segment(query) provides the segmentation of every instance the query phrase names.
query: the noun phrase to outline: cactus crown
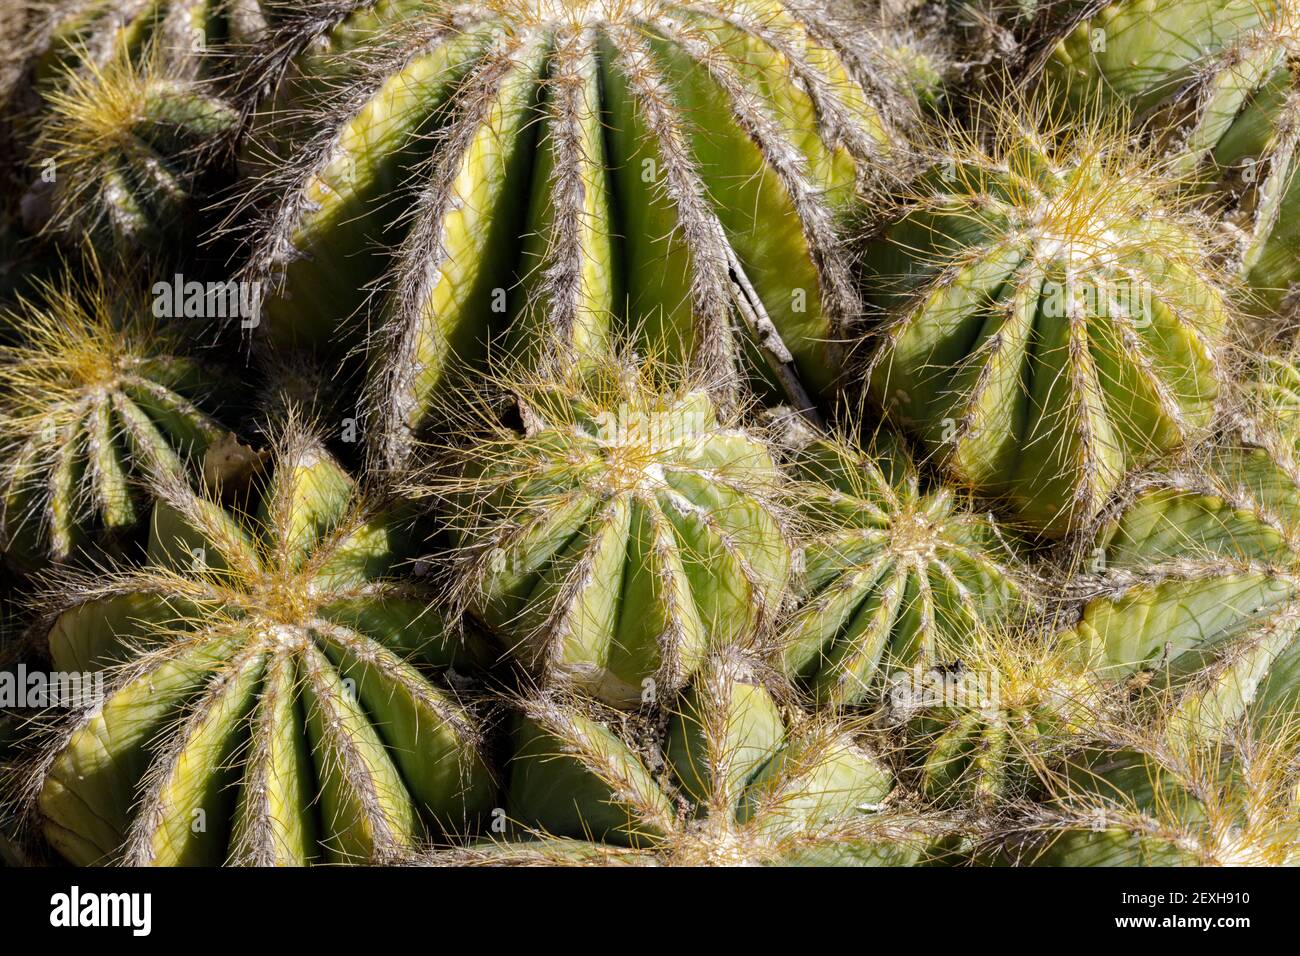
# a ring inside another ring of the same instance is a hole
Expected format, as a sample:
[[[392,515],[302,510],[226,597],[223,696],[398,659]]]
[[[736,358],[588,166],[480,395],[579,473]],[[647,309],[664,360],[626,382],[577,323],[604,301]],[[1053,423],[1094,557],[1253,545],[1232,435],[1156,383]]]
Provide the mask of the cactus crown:
[[[1213,259],[1217,247],[1175,192],[1180,180],[1148,151],[1133,149],[1104,122],[1058,128],[1043,108],[1028,126],[1021,110],[995,106],[993,150],[956,130],[947,137],[957,148],[924,179],[911,210],[867,255],[881,305],[890,315],[870,369],[871,393],[889,414],[914,429],[956,482],[984,494],[1001,496],[1031,528],[1056,537],[1088,523],[1128,470],[1204,432],[1216,411],[1223,343],[1233,314]]]
[[[46,231],[92,235],[107,248],[158,248],[168,236],[175,235],[201,169],[237,124],[236,112],[194,80],[182,79],[161,68],[156,54],[142,64],[122,55],[102,64],[91,62],[78,70],[68,70],[59,84],[45,93],[47,111],[41,118],[31,152],[39,178],[26,199],[28,217]]]
[[[1169,149],[1179,171],[1197,174],[1204,186],[1229,204],[1227,219],[1239,238],[1238,265],[1254,294],[1247,308],[1264,318],[1283,308],[1300,277],[1292,212],[1300,198],[1296,185],[1297,143],[1300,139],[1300,12],[1294,0],[1214,0],[1210,2],[1162,3],[1114,3],[1097,12],[1059,42],[1046,61],[1050,95],[1075,103],[1092,99],[1129,107],[1154,141]]]
[[[637,367],[610,360],[602,368],[558,385],[547,376],[527,373],[508,383],[523,418],[524,434],[490,419],[465,448],[451,450],[451,467],[415,484],[415,494],[449,499],[458,513],[453,522],[461,548],[454,562],[463,600],[492,627],[524,637],[516,650],[532,668],[556,680],[584,685],[612,703],[639,703],[648,686],[652,694],[674,693],[700,661],[704,645],[769,625],[780,606],[790,555],[781,525],[780,475],[765,444],[720,414],[695,376],[670,373],[650,362]]]
[[[889,696],[887,716],[894,722],[905,722],[904,737],[923,753],[919,783],[928,796],[945,804],[989,807],[1021,796],[1045,777],[1061,756],[1075,751],[1105,726],[1110,704],[1101,676],[1088,670],[1072,647],[1059,641],[1045,641],[1038,631],[1002,629],[984,632],[969,643],[953,666],[924,673],[914,670],[909,683],[894,682]]]
[[[56,668],[107,674],[105,696],[55,731],[31,777],[43,829],[53,845],[73,862],[302,864],[318,859],[378,862],[404,852],[424,836],[424,823],[470,828],[489,792],[487,772],[478,754],[479,731],[467,710],[405,659],[413,651],[436,663],[450,663],[456,654],[424,599],[391,577],[398,556],[398,529],[390,514],[375,508],[309,433],[292,420],[276,443],[270,475],[226,490],[242,501],[233,511],[175,481],[160,480],[146,566],[68,579],[48,638]],[[99,759],[106,740],[111,760]],[[206,826],[191,826],[200,813]]]
[[[154,320],[146,297],[127,297],[108,288],[93,255],[85,262],[83,280],[38,284],[39,302],[25,301],[5,319],[17,341],[0,349],[0,418],[6,433],[0,479],[3,492],[3,527],[6,549],[15,548],[31,560],[47,551],[56,558],[67,558],[87,523],[116,529],[135,523],[130,481],[161,471],[174,471],[224,433],[220,426],[198,408],[218,382],[200,376],[198,366],[180,354],[178,334]]]
[[[1018,569],[990,517],[965,508],[959,496],[949,489],[924,489],[908,454],[897,442],[877,441],[878,456],[868,455],[850,441],[821,439],[792,455],[793,491],[803,523],[805,600],[784,631],[786,669],[806,681],[820,702],[838,705],[862,702],[881,686],[880,674],[939,665],[961,656],[966,645],[986,628],[1004,625],[1030,603]]]

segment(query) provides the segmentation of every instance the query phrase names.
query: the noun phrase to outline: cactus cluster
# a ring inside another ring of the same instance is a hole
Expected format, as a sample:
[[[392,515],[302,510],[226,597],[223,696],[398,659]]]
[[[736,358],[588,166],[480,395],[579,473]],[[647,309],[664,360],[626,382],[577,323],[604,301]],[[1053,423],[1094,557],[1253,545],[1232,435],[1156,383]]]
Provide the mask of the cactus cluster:
[[[1009,0],[337,0],[79,0],[21,6],[28,34],[0,71],[7,168],[0,192],[0,404],[0,678],[21,665],[61,692],[0,709],[0,861],[78,865],[775,866],[1300,864],[1300,348],[1295,341],[1299,15],[1294,0]]]

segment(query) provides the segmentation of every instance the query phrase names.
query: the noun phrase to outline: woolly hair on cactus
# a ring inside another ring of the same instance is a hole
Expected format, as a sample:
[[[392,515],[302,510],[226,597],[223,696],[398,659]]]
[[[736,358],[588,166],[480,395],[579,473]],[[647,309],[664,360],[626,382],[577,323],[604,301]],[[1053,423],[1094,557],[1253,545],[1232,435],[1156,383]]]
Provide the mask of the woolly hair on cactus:
[[[979,631],[1004,625],[1028,610],[1031,601],[1021,571],[990,517],[967,509],[956,494],[947,488],[924,488],[906,450],[896,441],[879,441],[875,457],[844,439],[817,438],[789,456],[793,498],[804,526],[798,537],[805,542],[799,606],[782,632],[785,671],[807,686],[819,704],[836,706],[863,702],[882,690],[886,674],[933,666],[958,657]]]
[[[48,633],[54,669],[104,675],[104,697],[56,730],[31,775],[36,816],[49,843],[72,863],[297,865],[316,861],[379,862],[407,852],[433,828],[469,829],[492,800],[492,780],[481,755],[479,721],[455,693],[427,677],[409,657],[445,666],[465,657],[421,595],[394,576],[402,533],[391,512],[372,504],[310,434],[291,423],[277,440],[269,475],[235,511],[172,483],[155,506],[146,566],[73,581]]]
[[[358,315],[377,283],[385,290],[366,345],[379,423],[397,433],[423,422],[449,365],[481,356],[489,340],[562,367],[598,351],[613,334],[639,330],[653,352],[668,349],[732,378],[750,357],[805,405],[808,391],[828,400],[846,324],[861,311],[837,219],[854,197],[855,183],[898,174],[907,151],[895,127],[915,105],[894,90],[889,59],[877,70],[862,18],[841,20],[833,4],[738,0],[686,5],[668,1],[484,2],[465,5],[357,5],[332,27],[290,25],[274,51],[320,38],[295,64],[300,86],[344,87],[320,106],[293,99],[282,108],[291,127],[312,114],[321,128],[273,157],[264,190],[274,201],[250,262],[267,293],[263,325],[277,343],[357,342],[369,323]]]
[[[1095,99],[1130,108],[1159,142],[1173,149],[1183,170],[1195,170],[1232,202],[1230,221],[1241,230],[1241,267],[1255,299],[1253,308],[1271,314],[1284,306],[1300,283],[1300,149],[1300,5],[1293,0],[1118,0],[1083,20],[1050,50],[1043,68],[1054,95],[1075,105]]]
[[[23,565],[70,558],[77,548],[137,525],[139,498],[132,485],[159,472],[178,474],[198,468],[207,449],[229,433],[205,411],[223,376],[182,353],[180,333],[154,319],[147,297],[124,294],[107,282],[93,254],[84,261],[80,272],[37,285],[37,298],[23,301],[3,319],[10,342],[0,346],[0,530],[5,555]]]
[[[998,499],[1026,527],[1055,538],[1089,523],[1128,472],[1202,434],[1213,418],[1220,390],[1223,342],[1233,314],[1213,264],[1213,244],[1170,190],[1177,184],[1164,167],[1098,122],[1056,129],[1040,110],[1026,121],[1026,108],[993,107],[991,151],[958,129],[948,132],[951,155],[923,178],[908,211],[865,253],[873,302],[884,317],[868,372],[870,394],[894,421],[911,429],[954,483]]]
[[[29,229],[78,238],[88,235],[99,248],[122,255],[142,250],[158,253],[179,236],[193,213],[197,188],[238,125],[238,112],[211,91],[207,84],[120,57],[102,65],[92,64],[66,74],[62,83],[48,90],[27,159],[36,179],[22,200],[22,216]]]
[[[1085,606],[1078,624],[1063,638],[1091,668],[1113,681],[1126,680],[1151,695],[1156,719],[1170,739],[1225,733],[1244,720],[1257,724],[1298,714],[1300,706],[1300,583],[1296,576],[1300,523],[1300,475],[1265,449],[1244,444],[1197,451],[1203,463],[1139,479],[1125,504],[1104,522],[1092,543],[1090,564],[1100,593]]]
[[[615,730],[619,719],[577,699],[538,697],[522,701],[516,720],[507,807],[520,835],[430,857],[434,863],[516,865],[596,864],[743,865],[899,865],[916,861],[935,837],[901,813],[883,809],[893,787],[888,769],[855,738],[851,724],[787,716],[753,664],[737,654],[712,657],[672,712],[664,741],[655,741],[650,731]]]
[[[500,423],[489,403],[469,399],[481,421],[467,423],[465,445],[454,448],[411,489],[413,495],[447,500],[456,541],[451,570],[462,601],[546,687],[581,689],[615,706],[631,707],[675,694],[712,647],[768,630],[780,608],[789,574],[790,550],[783,529],[780,473],[766,444],[716,408],[705,388],[670,367],[646,361],[639,367],[612,360],[566,381],[530,372],[500,383],[517,404],[523,431]]]
[[[1170,747],[1164,742],[1133,738],[1126,747],[1092,752],[1061,770],[1047,800],[1028,809],[1005,842],[1005,858],[1015,863],[1042,866],[1293,866],[1300,863],[1300,810],[1295,756],[1299,742],[1293,722],[1271,726],[1268,731],[1182,749]]]

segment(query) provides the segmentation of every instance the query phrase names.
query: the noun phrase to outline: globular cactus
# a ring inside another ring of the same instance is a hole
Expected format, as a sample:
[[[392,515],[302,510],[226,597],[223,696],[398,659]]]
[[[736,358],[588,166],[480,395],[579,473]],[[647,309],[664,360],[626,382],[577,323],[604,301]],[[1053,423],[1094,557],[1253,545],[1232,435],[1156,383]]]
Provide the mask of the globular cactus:
[[[706,391],[650,363],[639,369],[612,362],[567,383],[524,374],[509,386],[522,416],[523,432],[497,422],[489,409],[466,445],[412,489],[417,495],[447,498],[456,510],[453,571],[466,604],[545,685],[580,689],[623,708],[668,698],[684,684],[711,647],[769,629],[782,602],[790,565],[790,549],[782,527],[781,476],[766,444],[717,409]]]
[[[749,357],[803,404],[808,394],[830,401],[846,326],[861,311],[838,219],[855,195],[855,183],[897,176],[906,168],[908,151],[896,129],[915,105],[890,58],[874,58],[860,17],[841,19],[832,4],[753,0],[684,5],[607,0],[593,3],[485,2],[463,6],[360,5],[329,28],[293,63],[289,89],[343,86],[320,107],[305,93],[280,105],[291,127],[306,113],[321,120],[310,136],[295,128],[265,187],[274,199],[251,266],[269,293],[262,316],[279,343],[357,342],[369,323],[376,327],[366,343],[377,427],[398,433],[426,421],[449,366],[481,357],[490,339],[560,367],[599,351],[611,337],[637,331],[652,348],[725,374],[732,385]],[[293,20],[276,51],[317,35]],[[377,284],[378,317],[358,315]]]
[[[69,70],[92,64],[101,66],[119,57],[141,62],[158,53],[185,78],[217,74],[223,68],[222,55],[229,48],[247,44],[265,28],[267,22],[258,0],[47,0],[19,0],[27,10],[27,54],[36,84],[58,83]]]
[[[46,106],[28,156],[36,181],[22,200],[23,219],[29,228],[76,238],[89,237],[98,248],[114,253],[161,252],[180,237],[193,209],[198,182],[238,125],[238,113],[202,83],[141,67],[123,58],[68,74],[64,82],[46,93]]]
[[[396,577],[402,532],[393,512],[373,505],[319,443],[292,423],[278,440],[269,471],[229,508],[174,483],[165,488],[154,512],[146,565],[73,581],[47,638],[54,669],[102,677],[104,696],[55,731],[30,775],[37,818],[48,842],[72,863],[299,865],[317,861],[376,862],[395,857],[445,827],[467,832],[492,800],[492,782],[480,751],[480,730],[473,712],[407,658],[445,666],[465,657],[422,596]]]
[[[1077,626],[1061,640],[1073,645],[1080,660],[1112,681],[1124,681],[1150,696],[1159,725],[1170,739],[1224,734],[1244,720],[1258,724],[1294,714],[1300,701],[1300,585],[1296,575],[1300,525],[1300,476],[1262,447],[1239,444],[1199,451],[1200,462],[1141,479],[1126,505],[1105,521],[1092,543],[1089,565],[1098,575],[1099,594],[1086,605]]]
[[[1164,169],[1100,125],[1052,130],[1009,109],[994,110],[994,149],[986,150],[953,131],[948,144],[954,153],[923,178],[912,207],[866,254],[874,304],[885,313],[869,372],[869,392],[891,418],[918,433],[926,450],[956,484],[995,498],[1026,527],[1056,538],[1091,521],[1128,471],[1200,435],[1211,422],[1220,390],[1223,340],[1233,316],[1212,262],[1213,245],[1173,196]]]
[[[1084,19],[1051,50],[1043,68],[1054,93],[1075,106],[1100,100],[1107,108],[1128,107],[1156,140],[1176,153],[1179,165],[1213,183],[1231,205],[1229,219],[1241,232],[1241,269],[1253,291],[1253,307],[1269,315],[1285,305],[1300,281],[1300,178],[1296,174],[1300,166],[1300,88],[1297,84],[1297,56],[1300,52],[1300,6],[1293,0],[1118,0]]]
[[[181,235],[200,175],[217,166],[240,120],[237,111],[220,96],[217,78],[232,71],[233,54],[266,26],[257,0],[79,0],[33,3],[23,0],[30,32],[22,56],[29,82],[14,87],[28,95],[11,97],[6,111],[18,117],[30,185],[22,201],[22,217],[29,230],[51,233],[93,234],[102,249],[123,252],[163,250]]]
[[[903,740],[916,759],[920,789],[937,804],[964,808],[995,809],[1026,795],[1048,775],[1057,762],[1097,736],[1115,705],[1104,675],[1088,669],[1067,644],[1045,639],[1041,633],[1002,631],[981,634],[959,658],[943,666],[914,670],[891,683],[885,717],[901,726]]]
[[[118,292],[106,282],[92,257],[79,278],[68,274],[36,288],[38,298],[23,302],[4,319],[12,343],[0,346],[0,526],[5,555],[25,565],[49,559],[66,560],[79,548],[137,524],[139,497],[132,484],[161,472],[179,474],[198,469],[208,448],[228,434],[205,410],[222,374],[184,355],[180,330],[164,327],[153,315],[148,298]]]
[[[431,862],[520,865],[593,864],[740,865],[898,865],[917,861],[937,837],[885,806],[892,789],[892,775],[855,737],[851,726],[830,721],[788,720],[750,662],[732,653],[711,659],[674,709],[662,745],[617,731],[609,720],[579,701],[540,697],[523,701],[515,727],[515,751],[508,788],[510,817],[523,834],[432,857]]]
[[[807,686],[819,704],[837,706],[878,699],[889,675],[927,669],[959,658],[981,631],[1005,626],[1027,610],[1030,602],[1018,567],[989,515],[972,511],[948,488],[922,488],[917,472],[901,443],[881,441],[876,457],[843,440],[818,438],[792,454],[789,471],[796,484],[792,491],[805,526],[802,530],[804,571],[799,588],[800,605],[783,630],[783,653],[786,672]]]
[[[1028,810],[1007,841],[1006,860],[1037,866],[1293,866],[1300,862],[1300,829],[1295,728],[1293,723],[1273,726],[1267,734],[1242,737],[1226,744],[1171,749],[1164,743],[1134,738],[1127,747],[1092,752],[1062,770],[1048,799]]]

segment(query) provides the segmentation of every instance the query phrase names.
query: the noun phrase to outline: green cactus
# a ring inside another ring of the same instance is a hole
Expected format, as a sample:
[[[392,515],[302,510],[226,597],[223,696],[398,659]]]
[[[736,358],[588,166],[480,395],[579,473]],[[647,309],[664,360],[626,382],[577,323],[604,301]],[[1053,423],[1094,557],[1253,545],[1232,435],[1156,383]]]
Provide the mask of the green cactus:
[[[72,716],[47,745],[32,778],[40,826],[52,846],[73,863],[302,865],[314,861],[378,862],[409,852],[431,826],[470,830],[476,815],[491,805],[492,782],[480,752],[480,731],[472,711],[407,660],[412,654],[444,666],[464,657],[422,595],[395,578],[402,534],[392,512],[374,507],[316,441],[291,425],[277,443],[269,476],[249,489],[244,505],[230,510],[173,482],[154,509],[146,566],[73,581],[63,611],[52,621],[47,642],[55,670],[101,676],[103,699]]]
[[[182,233],[201,174],[217,166],[240,121],[236,110],[218,95],[216,78],[231,71],[234,51],[266,27],[257,0],[81,0],[36,4],[22,0],[31,32],[23,52],[31,84],[18,84],[7,111],[20,116],[30,186],[22,200],[23,220],[29,230],[77,236],[91,232],[101,249],[122,252],[166,250]]]
[[[1083,665],[1068,644],[1043,640],[1041,633],[1002,631],[982,634],[961,657],[943,667],[914,670],[891,684],[886,713],[891,722],[902,725],[903,739],[918,765],[920,789],[939,805],[991,810],[1023,796],[1044,779],[1055,763],[1097,736],[1105,727],[1114,704],[1104,678]]]
[[[53,0],[49,2],[18,0],[29,12],[27,20],[35,38],[28,38],[34,76],[38,83],[59,82],[68,70],[92,64],[103,65],[122,56],[140,63],[157,51],[187,79],[217,72],[219,60],[216,50],[248,43],[267,25],[259,0]]]
[[[452,458],[450,469],[415,484],[414,493],[457,502],[454,572],[468,606],[548,688],[557,685],[580,688],[613,705],[627,707],[676,693],[712,647],[768,629],[780,607],[789,572],[790,550],[783,532],[779,472],[766,445],[719,412],[703,389],[659,378],[652,364],[637,371],[612,363],[580,381],[562,384],[541,376],[524,376],[510,386],[526,425],[523,434],[490,418]]]
[[[1092,753],[1063,771],[1054,797],[1028,812],[1009,842],[1008,858],[1015,862],[1040,866],[1232,866],[1297,865],[1300,861],[1300,822],[1295,757],[1297,742],[1293,728],[1279,727],[1268,737],[1249,737],[1228,746],[1173,750],[1136,739],[1130,748]]]
[[[666,2],[483,2],[459,8],[393,2],[355,10],[322,34],[320,43],[295,61],[296,87],[346,87],[320,107],[305,93],[281,105],[291,127],[307,112],[322,120],[311,135],[296,129],[265,186],[273,201],[251,267],[270,292],[263,314],[273,340],[283,343],[357,342],[368,323],[359,315],[373,282],[383,287],[375,333],[367,339],[373,404],[381,430],[400,433],[426,420],[448,369],[481,356],[490,339],[560,367],[599,351],[612,336],[638,332],[655,352],[675,352],[734,381],[748,356],[804,403],[803,388],[829,402],[846,324],[861,311],[837,219],[855,195],[855,183],[896,176],[908,157],[895,126],[914,106],[894,63],[876,70],[860,18],[842,22],[834,6],[755,0],[683,5]],[[292,25],[283,42],[304,44],[311,37]]]
[[[1232,205],[1230,219],[1242,234],[1241,268],[1254,294],[1254,307],[1268,315],[1284,307],[1300,280],[1300,176],[1300,94],[1300,6],[1292,0],[1122,0],[1105,6],[1060,40],[1045,62],[1045,74],[1057,95],[1076,106],[1096,99],[1130,108],[1160,142],[1176,151],[1179,168],[1215,184]]]
[[[524,702],[515,724],[515,749],[508,792],[511,818],[528,832],[522,839],[488,842],[432,859],[436,862],[501,864],[836,865],[894,865],[915,862],[935,836],[884,808],[892,788],[891,774],[854,737],[850,726],[824,721],[787,721],[771,692],[755,678],[752,665],[734,654],[711,659],[672,714],[662,749],[639,746],[579,702],[537,697]]]
[[[1129,471],[1205,432],[1221,388],[1220,353],[1232,312],[1215,276],[1209,241],[1180,210],[1159,165],[1101,127],[1037,132],[1012,109],[994,109],[998,145],[990,153],[955,131],[949,135],[954,157],[924,177],[914,205],[866,254],[874,304],[887,316],[869,372],[870,393],[891,418],[913,430],[955,483],[995,498],[1025,526],[1056,538],[1088,523]]]
[[[28,157],[36,180],[21,202],[26,226],[79,240],[86,235],[101,249],[121,254],[142,250],[160,252],[181,235],[192,211],[198,181],[238,125],[238,113],[203,83],[157,72],[122,59],[71,73],[45,96],[47,110],[41,117]]]
[[[1087,604],[1076,627],[1064,639],[1090,668],[1111,680],[1128,680],[1154,697],[1161,726],[1170,739],[1226,733],[1246,717],[1255,724],[1282,719],[1300,707],[1300,587],[1295,573],[1300,512],[1300,483],[1294,469],[1279,463],[1265,448],[1242,445],[1202,451],[1205,463],[1150,477],[1140,483],[1130,503],[1105,523],[1093,542],[1092,565],[1100,573],[1100,594]]]
[[[906,451],[896,444],[877,459],[842,441],[818,439],[793,455],[790,469],[796,482],[795,496],[806,526],[801,604],[784,630],[784,661],[787,672],[807,685],[820,705],[859,704],[884,686],[883,676],[898,671],[921,670],[960,657],[978,632],[1007,624],[1027,609],[1028,601],[1019,570],[989,516],[969,511],[949,489],[924,490]]]
[[[134,526],[140,514],[133,483],[162,471],[179,474],[202,463],[205,450],[228,433],[202,409],[222,381],[220,374],[183,355],[179,330],[165,328],[153,316],[148,299],[114,292],[105,282],[93,257],[84,266],[84,275],[67,274],[36,289],[39,300],[23,301],[3,321],[14,342],[0,347],[0,533],[5,555],[26,566],[47,559],[66,560],[104,535]]]

